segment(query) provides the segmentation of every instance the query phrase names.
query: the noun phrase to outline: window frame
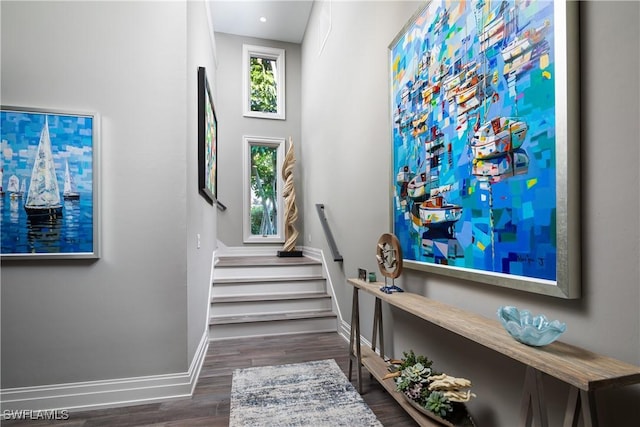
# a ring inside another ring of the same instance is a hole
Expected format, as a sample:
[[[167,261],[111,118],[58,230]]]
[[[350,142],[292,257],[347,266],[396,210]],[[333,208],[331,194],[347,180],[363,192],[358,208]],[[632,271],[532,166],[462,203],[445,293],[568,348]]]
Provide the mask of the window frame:
[[[283,196],[284,182],[282,176],[285,154],[285,138],[271,137],[247,136],[243,136],[243,243],[282,243],[285,241],[284,234],[284,200]],[[277,148],[276,173],[277,180],[276,203],[277,214],[276,221],[277,233],[272,235],[256,235],[251,233],[251,147],[256,145]]]
[[[286,82],[285,77],[285,49],[243,44],[243,64],[242,68],[243,76],[243,116],[247,117],[271,119],[282,120],[286,120],[285,105]],[[276,90],[276,112],[260,112],[251,110],[251,88],[250,61],[252,57],[257,57],[275,61],[276,65],[276,81],[277,85]]]

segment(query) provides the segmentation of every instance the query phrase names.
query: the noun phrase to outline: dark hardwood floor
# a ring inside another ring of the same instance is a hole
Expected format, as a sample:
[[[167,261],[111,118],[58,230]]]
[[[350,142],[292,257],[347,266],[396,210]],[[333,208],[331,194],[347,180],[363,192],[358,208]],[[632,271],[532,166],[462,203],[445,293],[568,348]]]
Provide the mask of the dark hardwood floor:
[[[33,427],[45,425],[68,426],[119,426],[151,426],[160,427],[190,426],[227,427],[229,418],[232,371],[239,368],[303,362],[315,360],[334,359],[347,375],[348,371],[348,343],[336,333],[317,333],[271,337],[217,341],[210,344],[193,396],[189,398],[159,403],[139,405],[127,407],[79,412],[71,411],[69,420],[56,422],[42,421],[1,421],[2,426],[15,426],[26,425]],[[363,370],[363,398],[384,426],[403,427],[413,427],[417,425],[382,387]],[[355,384],[355,371],[352,379]]]

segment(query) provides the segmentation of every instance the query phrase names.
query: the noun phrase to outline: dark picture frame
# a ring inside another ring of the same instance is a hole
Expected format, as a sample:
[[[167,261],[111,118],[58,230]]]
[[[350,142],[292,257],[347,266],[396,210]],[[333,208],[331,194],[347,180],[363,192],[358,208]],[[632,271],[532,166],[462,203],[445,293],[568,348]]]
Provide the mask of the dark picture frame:
[[[210,88],[204,67],[198,67],[198,190],[201,196],[211,204],[217,203],[217,136],[218,124]]]

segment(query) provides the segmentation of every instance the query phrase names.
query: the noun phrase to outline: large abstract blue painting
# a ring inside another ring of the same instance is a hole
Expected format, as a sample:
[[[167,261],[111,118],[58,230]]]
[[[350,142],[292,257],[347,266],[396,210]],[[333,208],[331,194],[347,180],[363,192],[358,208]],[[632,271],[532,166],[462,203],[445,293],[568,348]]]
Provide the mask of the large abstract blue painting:
[[[96,164],[97,124],[95,115],[54,112],[32,111],[8,107],[3,107],[0,113],[1,144],[0,148],[1,160],[0,166],[1,252],[3,258],[15,257],[24,258],[98,258],[98,249],[96,203]]]
[[[559,17],[553,1],[479,1],[430,1],[414,18],[390,46],[393,158],[393,227],[402,247],[405,260],[440,268],[434,271],[446,274],[455,269],[461,277],[476,278],[472,273],[481,273],[480,281],[492,283],[498,277],[502,285],[512,279],[552,286],[557,286],[559,253],[567,249],[558,245],[558,219],[566,220],[566,208],[558,206],[560,183],[564,194],[567,182],[558,183],[558,168],[566,159],[566,138],[566,49],[557,50],[566,43],[566,20]]]

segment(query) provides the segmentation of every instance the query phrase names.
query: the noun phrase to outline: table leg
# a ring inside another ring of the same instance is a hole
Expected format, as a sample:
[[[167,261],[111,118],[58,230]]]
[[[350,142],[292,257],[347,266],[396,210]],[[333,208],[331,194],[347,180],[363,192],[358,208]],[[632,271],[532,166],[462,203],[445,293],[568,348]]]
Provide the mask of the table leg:
[[[598,417],[596,409],[595,396],[594,391],[587,391],[581,390],[580,394],[582,402],[582,411],[584,426],[587,427],[597,427],[599,423],[598,422]]]
[[[360,336],[359,311],[359,297],[358,288],[354,287],[352,302],[352,309],[349,351],[349,379],[351,382],[352,375],[353,363],[357,363],[357,382],[358,392],[362,395],[362,362]]]
[[[377,296],[375,300],[374,317],[373,331],[372,344],[372,349],[375,353],[376,349],[377,342],[378,336],[380,343],[380,355],[383,359],[385,357],[384,344],[383,329],[382,306],[382,302]]]
[[[563,427],[578,427],[578,423],[580,412],[580,402],[579,391],[576,387],[570,386],[569,395],[565,413]]]
[[[594,391],[588,391],[580,390],[572,386],[570,388],[563,427],[577,427],[580,416],[581,413],[584,427],[596,427],[599,425],[596,407]]]
[[[548,427],[548,420],[544,397],[542,379],[542,373],[527,365],[526,371],[523,395],[521,406],[520,417],[521,425],[527,427],[532,427],[534,418],[537,419],[540,427]]]

